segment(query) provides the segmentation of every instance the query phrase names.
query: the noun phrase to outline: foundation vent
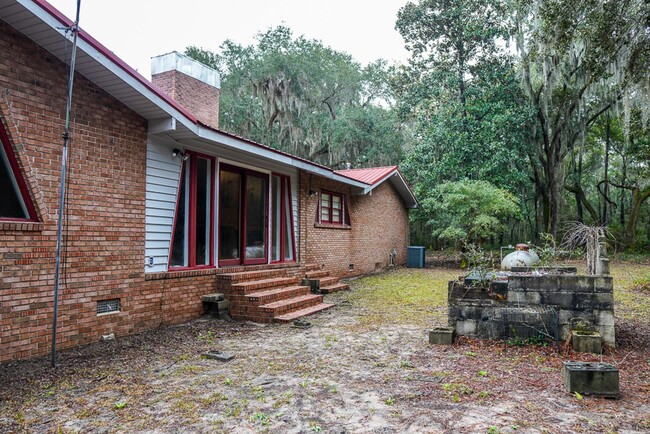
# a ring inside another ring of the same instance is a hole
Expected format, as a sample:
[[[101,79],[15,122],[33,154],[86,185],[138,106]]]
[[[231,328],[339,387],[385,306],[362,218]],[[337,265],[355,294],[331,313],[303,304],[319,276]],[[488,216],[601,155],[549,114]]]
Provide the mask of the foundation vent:
[[[111,299],[109,300],[102,300],[97,302],[97,315],[112,313],[119,312],[121,311],[121,306],[120,299]]]

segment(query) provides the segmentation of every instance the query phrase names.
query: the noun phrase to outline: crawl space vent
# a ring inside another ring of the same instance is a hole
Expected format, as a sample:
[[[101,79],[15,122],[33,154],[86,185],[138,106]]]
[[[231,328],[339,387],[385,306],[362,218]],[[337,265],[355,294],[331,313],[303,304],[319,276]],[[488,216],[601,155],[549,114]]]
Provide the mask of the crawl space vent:
[[[97,302],[97,314],[103,314],[117,312],[121,311],[120,299],[112,299],[108,300],[102,300]]]

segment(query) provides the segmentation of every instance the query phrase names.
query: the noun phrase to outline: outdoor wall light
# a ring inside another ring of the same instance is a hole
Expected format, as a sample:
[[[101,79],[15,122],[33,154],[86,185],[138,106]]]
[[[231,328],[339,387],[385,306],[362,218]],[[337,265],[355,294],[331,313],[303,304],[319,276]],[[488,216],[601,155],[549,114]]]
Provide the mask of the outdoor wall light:
[[[172,157],[175,158],[179,157],[183,159],[184,161],[188,159],[190,157],[185,152],[177,148],[174,148],[172,152]]]
[[[313,197],[313,196],[317,195],[317,192],[313,190],[310,189],[308,193],[309,195],[309,197]]]

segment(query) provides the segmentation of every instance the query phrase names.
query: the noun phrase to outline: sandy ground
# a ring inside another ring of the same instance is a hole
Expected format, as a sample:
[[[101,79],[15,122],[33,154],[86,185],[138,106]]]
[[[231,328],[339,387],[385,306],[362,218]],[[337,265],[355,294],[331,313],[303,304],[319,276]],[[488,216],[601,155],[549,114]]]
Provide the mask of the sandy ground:
[[[575,354],[565,346],[511,346],[506,343],[460,339],[452,346],[429,346],[425,328],[411,325],[366,324],[359,320],[366,314],[364,307],[348,300],[351,292],[327,296],[339,306],[309,318],[312,326],[306,330],[285,325],[262,325],[205,318],[180,326],[166,327],[146,333],[60,353],[58,369],[50,370],[48,358],[0,365],[0,432],[112,432],[175,433],[193,432],[274,433],[574,433],[650,433],[650,357],[647,328],[638,329],[634,323],[621,323],[617,331],[621,346],[601,358],[621,369],[621,398],[617,400],[572,395],[563,388],[561,368],[564,360],[601,360],[597,356]],[[205,350],[219,350],[236,356],[226,363],[200,357]]]

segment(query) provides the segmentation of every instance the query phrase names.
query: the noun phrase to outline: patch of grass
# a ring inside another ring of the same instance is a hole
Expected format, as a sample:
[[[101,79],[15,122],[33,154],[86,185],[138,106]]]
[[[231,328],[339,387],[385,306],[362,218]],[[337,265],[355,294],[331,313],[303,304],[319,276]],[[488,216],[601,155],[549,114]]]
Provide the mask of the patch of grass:
[[[448,280],[455,280],[462,270],[442,269],[400,269],[362,278],[352,282],[353,291],[349,292],[344,295],[353,306],[364,308],[364,314],[359,320],[362,326],[375,326],[389,323],[427,326],[434,322],[446,323],[447,312],[446,308]]]
[[[616,316],[626,319],[636,320],[648,323],[650,318],[650,291],[641,290],[644,284],[650,282],[650,264],[643,264],[615,261],[610,264],[611,275],[614,279],[614,297],[615,303],[619,304],[620,308],[615,308]]]
[[[253,414],[252,418],[253,420],[258,422],[263,426],[267,426],[271,424],[270,417],[266,414],[261,412],[257,412]]]
[[[204,333],[200,333],[197,338],[198,340],[206,342],[208,344],[213,344],[216,340],[217,336],[215,332],[210,330]]]

